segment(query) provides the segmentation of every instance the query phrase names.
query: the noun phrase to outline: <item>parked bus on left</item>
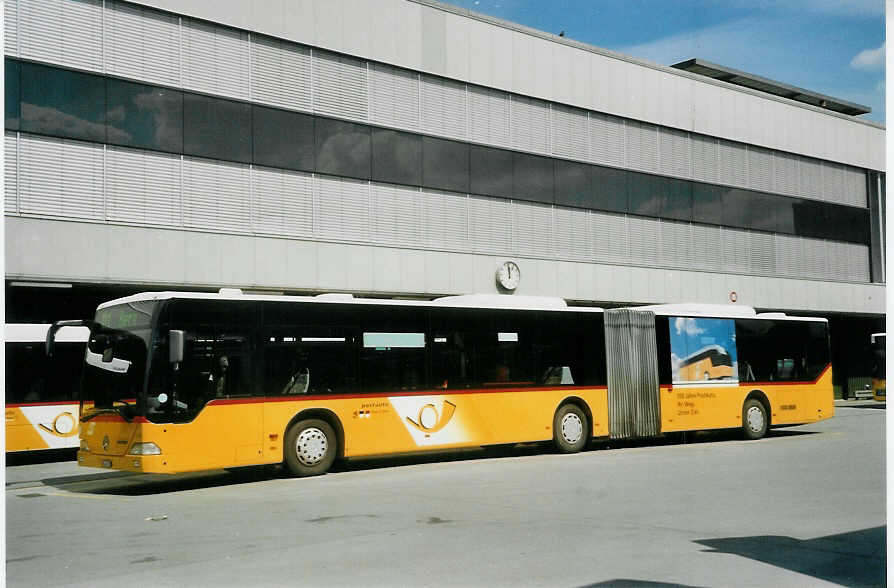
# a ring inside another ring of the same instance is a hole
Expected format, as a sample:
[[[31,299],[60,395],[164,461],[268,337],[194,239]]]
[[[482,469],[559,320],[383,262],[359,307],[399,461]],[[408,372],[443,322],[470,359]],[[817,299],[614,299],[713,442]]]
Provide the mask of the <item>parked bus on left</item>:
[[[53,357],[48,357],[45,350],[46,337],[50,324],[5,324],[6,364],[5,379],[6,452],[26,452],[55,449],[74,449],[78,447],[79,404],[78,391],[89,332],[87,327],[63,327],[56,334],[56,349]]]

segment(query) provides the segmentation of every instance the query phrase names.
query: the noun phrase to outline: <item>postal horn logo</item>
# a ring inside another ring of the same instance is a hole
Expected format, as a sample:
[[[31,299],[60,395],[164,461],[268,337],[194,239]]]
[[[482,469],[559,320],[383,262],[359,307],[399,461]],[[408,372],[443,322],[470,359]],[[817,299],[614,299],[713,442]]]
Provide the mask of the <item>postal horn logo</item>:
[[[455,405],[445,400],[440,415],[439,415],[435,405],[430,403],[422,406],[419,410],[416,420],[406,416],[407,421],[419,430],[426,433],[434,433],[439,431],[445,427],[451,419],[456,409]]]

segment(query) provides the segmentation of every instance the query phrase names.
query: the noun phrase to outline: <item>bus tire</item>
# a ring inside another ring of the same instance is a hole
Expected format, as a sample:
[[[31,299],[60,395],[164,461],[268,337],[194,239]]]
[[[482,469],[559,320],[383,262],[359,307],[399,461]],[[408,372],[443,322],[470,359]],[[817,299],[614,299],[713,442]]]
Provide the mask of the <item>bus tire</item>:
[[[768,417],[766,408],[757,398],[750,398],[743,404],[742,421],[742,428],[745,438],[751,440],[763,438],[766,433],[768,428]]]
[[[298,477],[304,477],[320,475],[326,473],[334,462],[338,452],[338,441],[335,431],[329,423],[320,419],[308,419],[296,422],[287,430],[284,440],[284,461],[291,474]]]
[[[554,437],[554,444],[560,453],[575,453],[581,451],[586,445],[590,437],[588,420],[582,409],[575,404],[568,403],[561,406],[556,412],[553,425]]]

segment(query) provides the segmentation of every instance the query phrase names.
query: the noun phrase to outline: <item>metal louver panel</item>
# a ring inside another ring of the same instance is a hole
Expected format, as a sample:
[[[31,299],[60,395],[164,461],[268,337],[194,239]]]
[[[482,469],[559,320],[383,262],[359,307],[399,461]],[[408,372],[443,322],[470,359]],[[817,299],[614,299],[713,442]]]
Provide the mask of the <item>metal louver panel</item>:
[[[17,201],[18,197],[17,174],[17,140],[16,133],[6,132],[4,142],[4,207],[5,213],[16,213],[18,209]]]
[[[370,78],[371,110],[370,114],[371,122],[415,131],[419,130],[420,105],[419,101],[419,81],[418,74],[414,72],[376,63],[370,63]]]
[[[181,226],[181,159],[179,155],[164,154],[155,152],[108,146],[106,152],[105,187],[107,220],[133,223],[169,226]]]
[[[827,242],[819,239],[802,239],[802,246],[803,257],[800,277],[819,279],[823,279],[827,277],[828,271],[828,249]]]
[[[316,176],[314,180],[314,218],[315,236],[337,240],[362,241],[369,241],[370,235],[370,213],[369,186],[367,182]]]
[[[589,210],[555,207],[555,245],[556,253],[559,258],[572,260],[587,261],[592,260],[592,235],[590,229]]]
[[[549,258],[553,257],[552,241],[553,229],[553,207],[549,205],[526,202],[514,201],[513,206],[515,217],[516,244],[518,253]]]
[[[314,107],[315,112],[355,120],[364,121],[368,120],[368,86],[367,63],[362,60],[314,49],[312,56]]]
[[[182,63],[183,87],[209,93],[245,99],[249,98],[249,55],[248,34],[230,28],[184,18],[182,22]]]
[[[550,153],[550,107],[549,103],[530,98],[512,95],[511,100],[511,123],[512,147],[520,150],[546,154]]]
[[[801,267],[804,255],[803,250],[803,239],[798,237],[780,234],[775,234],[776,270],[776,275],[788,277],[798,277],[802,272]],[[830,265],[830,277],[833,277],[835,273]]]
[[[692,134],[690,137],[692,160],[692,175],[693,179],[710,182],[718,182],[718,162],[717,141],[715,138]]]
[[[470,119],[470,140],[485,144],[505,147],[510,145],[510,98],[508,93],[492,89],[473,86],[469,86],[468,91]]]
[[[657,435],[660,431],[660,417],[656,330],[654,312],[628,309],[614,309],[605,311],[605,329],[610,437],[617,439]]]
[[[791,154],[780,152],[775,152],[774,157],[774,184],[773,188],[775,192],[791,195],[800,195],[801,191],[800,186],[800,162],[798,157]]]
[[[724,270],[734,273],[747,273],[751,272],[750,249],[751,242],[750,237],[750,233],[746,230],[724,227],[721,229],[722,235],[721,243],[722,251],[722,266]]]
[[[108,1],[106,5],[104,38],[105,72],[140,80],[175,86],[180,85],[180,40],[179,17],[126,3]]]
[[[102,0],[82,0],[77,2],[69,0],[19,0],[19,31],[20,53],[22,57],[96,71],[102,71]]]
[[[740,187],[747,188],[747,156],[746,149],[744,145],[720,139],[717,144],[718,150],[718,182],[724,184]]]
[[[575,108],[558,105],[552,105],[552,136],[553,140],[552,153],[559,156],[585,161],[589,159],[589,123],[587,111]]]
[[[661,220],[659,224],[660,232],[660,245],[657,249],[659,253],[659,261],[662,266],[686,269],[691,269],[693,261],[692,256],[692,239],[690,223]],[[658,244],[653,242],[653,247]]]
[[[69,218],[102,220],[103,216],[103,146],[75,141],[22,135],[20,139],[19,200],[20,212],[24,214],[47,215]]]
[[[863,207],[867,207],[867,186],[866,173],[861,169],[849,167],[845,167],[844,172],[843,185],[843,189],[842,193],[844,197],[842,203]]]
[[[775,241],[773,233],[753,232],[750,235],[750,255],[752,268],[755,273],[765,275],[771,276],[775,274]]]
[[[423,235],[425,245],[436,248],[467,250],[469,246],[469,222],[468,195],[449,192],[424,191],[420,192],[423,202]]]
[[[803,157],[798,157],[800,165],[800,182],[801,196],[812,199],[823,200],[822,167],[819,161]]]
[[[419,246],[423,243],[422,230],[422,203],[418,189],[400,186],[380,184],[372,184],[370,188],[371,207],[370,225],[371,235],[373,242],[395,245],[412,246]]]
[[[492,254],[497,253],[511,253],[515,251],[515,245],[513,241],[514,231],[513,227],[514,221],[510,201],[494,198],[471,196],[469,202],[470,241],[472,249],[477,252]]]
[[[844,170],[844,166],[829,162],[822,162],[822,172],[823,200],[830,202],[841,203],[847,203],[847,198],[844,193],[844,185],[845,179]]]
[[[748,162],[747,166],[748,174],[748,186],[752,189],[767,192],[773,192],[773,152],[762,148],[752,146],[748,146],[747,151]]]
[[[627,166],[634,169],[653,172],[658,170],[658,131],[655,125],[633,121],[626,121]]]
[[[613,116],[590,112],[589,117],[590,147],[590,160],[594,163],[622,167],[626,165],[626,132],[623,120]]]
[[[655,265],[658,261],[658,248],[655,239],[660,236],[659,220],[635,216],[629,216],[627,220],[629,244],[629,262],[640,265]]]
[[[18,56],[18,16],[19,4],[18,0],[4,0],[4,33],[5,37],[4,44],[4,48],[6,56]]]
[[[827,255],[828,259],[827,266],[827,279],[836,280],[846,280],[850,279],[851,271],[851,257],[848,245],[849,244],[831,241],[827,243]]]
[[[249,165],[212,161],[183,157],[183,226],[190,227],[244,233],[251,229],[251,197],[249,171]]]
[[[680,130],[663,128],[659,127],[659,171],[664,174],[687,179],[691,177],[691,159],[689,133]]]
[[[312,237],[314,232],[313,217],[313,178],[310,174],[291,171],[255,167],[251,170],[252,190],[252,229],[256,233],[297,237]]]
[[[865,282],[870,282],[869,249],[867,245],[853,244],[846,244],[850,262],[849,266],[851,271],[848,278],[850,281]]]
[[[628,219],[624,214],[614,214],[591,211],[589,215],[590,230],[592,237],[593,254],[596,261],[628,263],[629,250]]]
[[[251,38],[251,100],[294,110],[312,111],[311,85],[311,50],[288,42],[256,36]]]
[[[467,124],[467,107],[466,86],[462,83],[421,74],[420,78],[421,92],[421,123],[423,132],[454,138],[464,138],[468,137]]]
[[[692,257],[693,261],[690,269],[697,271],[723,271],[723,253],[721,247],[721,228],[713,226],[693,224],[691,228]]]

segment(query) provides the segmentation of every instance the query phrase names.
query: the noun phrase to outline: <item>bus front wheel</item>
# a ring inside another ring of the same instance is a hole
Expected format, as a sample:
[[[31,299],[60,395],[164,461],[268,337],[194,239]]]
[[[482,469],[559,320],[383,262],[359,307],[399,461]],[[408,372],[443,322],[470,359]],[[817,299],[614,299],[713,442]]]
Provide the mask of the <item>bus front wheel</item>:
[[[742,428],[746,439],[760,439],[766,434],[768,426],[767,411],[763,404],[755,398],[751,398],[746,401],[743,407],[742,422]]]
[[[582,409],[574,404],[564,404],[555,414],[553,427],[555,447],[562,453],[575,453],[581,451],[585,446],[590,437],[588,420]]]
[[[337,454],[337,438],[332,426],[324,420],[316,419],[309,419],[300,421],[291,426],[286,433],[284,453],[285,463],[289,470],[294,476],[303,477],[319,475],[326,473],[333,463]]]

